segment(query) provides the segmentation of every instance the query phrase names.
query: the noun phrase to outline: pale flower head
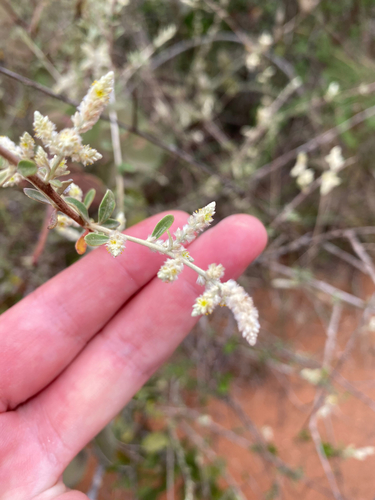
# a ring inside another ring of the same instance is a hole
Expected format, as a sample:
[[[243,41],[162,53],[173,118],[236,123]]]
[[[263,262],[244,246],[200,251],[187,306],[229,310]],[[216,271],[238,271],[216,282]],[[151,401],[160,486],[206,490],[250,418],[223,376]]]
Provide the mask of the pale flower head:
[[[330,100],[337,96],[340,91],[340,86],[338,82],[335,81],[330,83],[326,92],[325,97],[328,100]]]
[[[20,138],[19,146],[22,152],[22,156],[23,158],[32,159],[34,155],[35,142],[31,136],[28,132],[25,132]]]
[[[79,133],[83,133],[91,129],[98,120],[105,107],[106,107],[109,101],[110,95],[113,90],[114,84],[114,73],[111,71],[98,80],[94,82],[86,95],[78,107],[77,112],[73,115],[72,120],[75,127]]]
[[[322,176],[321,177],[321,181],[320,192],[322,196],[326,195],[333,189],[337,186],[341,184],[341,180],[340,179],[334,171],[330,170],[323,172]]]
[[[343,452],[343,457],[346,458],[353,458],[359,461],[364,461],[367,457],[375,454],[375,447],[373,446],[368,446],[360,448],[356,448],[352,445],[348,445]]]
[[[208,314],[212,313],[216,306],[220,304],[221,300],[220,290],[219,286],[213,286],[205,291],[202,295],[197,298],[193,306],[192,316],[200,316],[198,315]]]
[[[255,307],[252,299],[240,285],[233,280],[230,280],[221,285],[222,304],[230,308],[237,322],[239,330],[244,338],[253,346],[256,342],[258,333],[260,328],[257,309]]]
[[[331,149],[330,153],[326,156],[325,155],[325,159],[328,164],[331,171],[336,172],[340,170],[343,165],[344,165],[345,161],[342,155],[342,150],[340,146],[336,146]]]
[[[102,158],[102,155],[96,150],[87,145],[85,145],[75,154],[72,156],[72,160],[75,161],[82,163],[85,166],[90,165],[99,160]]]
[[[304,152],[300,152],[297,157],[296,163],[290,172],[291,177],[298,177],[301,173],[305,171],[307,167],[307,163],[308,159],[307,154]]]
[[[41,115],[38,111],[34,111],[34,118],[33,127],[35,132],[35,136],[42,141],[44,145],[48,147],[52,142],[56,134],[56,127],[54,123],[46,116]]]
[[[68,195],[78,200],[78,201],[82,201],[83,195],[83,193],[80,187],[74,183],[71,183],[69,187]]]
[[[305,169],[297,178],[297,183],[301,190],[304,190],[313,182],[314,178],[314,171],[311,169]]]
[[[273,43],[273,38],[269,33],[265,32],[263,33],[262,33],[258,39],[258,42],[260,46],[264,49],[268,49]]]
[[[167,259],[164,264],[160,269],[157,275],[159,279],[165,282],[172,282],[178,279],[179,274],[181,273],[185,265],[178,259]]]
[[[321,369],[313,369],[305,368],[300,371],[300,376],[307,381],[313,385],[317,385],[318,384],[322,381],[322,373]]]
[[[256,52],[252,52],[252,53],[246,56],[246,66],[250,71],[253,70],[259,66],[261,62],[261,59],[258,53]]]
[[[126,239],[125,235],[121,233],[118,231],[114,231],[110,236],[109,240],[108,241],[105,245],[106,246],[108,251],[113,257],[117,257],[118,256],[122,253],[125,248],[125,243]]]
[[[209,265],[207,270],[206,273],[208,279],[213,280],[219,280],[223,277],[225,269],[224,268],[222,264],[215,265],[214,263]]]
[[[72,128],[66,128],[54,136],[53,140],[50,146],[51,153],[61,156],[67,156],[71,157],[79,154],[82,148],[81,138],[77,131]]]
[[[4,186],[2,187],[11,187],[17,185],[23,180],[22,176],[18,173],[16,173],[2,185]]]
[[[331,395],[325,397],[324,404],[317,410],[316,414],[318,418],[325,418],[333,412],[337,407],[338,403],[338,399],[336,395]]]
[[[49,164],[48,156],[44,149],[40,146],[38,146],[36,152],[34,159],[35,162],[39,168],[46,168],[48,169],[50,165]]]

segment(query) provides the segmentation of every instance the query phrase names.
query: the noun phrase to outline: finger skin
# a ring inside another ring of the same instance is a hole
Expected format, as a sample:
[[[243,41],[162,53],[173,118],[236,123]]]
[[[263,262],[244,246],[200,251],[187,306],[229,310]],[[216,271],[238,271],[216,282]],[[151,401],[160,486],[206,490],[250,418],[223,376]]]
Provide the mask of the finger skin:
[[[147,248],[128,243],[124,253],[116,259],[109,255],[104,247],[97,249],[58,275],[0,316],[0,413],[8,409],[12,409],[38,392],[55,378],[72,360],[95,334],[103,327],[125,302],[155,275],[164,259],[162,255],[150,252]],[[145,239],[165,213],[156,215],[129,229],[127,233]],[[188,215],[183,212],[171,212],[175,217],[172,231],[186,223]]]
[[[191,310],[194,300],[204,290],[196,284],[196,274],[187,268],[175,283],[166,284],[155,278],[119,311],[108,325],[92,339],[85,349],[55,381],[36,397],[18,408],[17,412],[36,436],[50,463],[44,462],[42,466],[48,468],[49,483],[38,479],[43,476],[38,463],[37,471],[31,472],[37,477],[34,495],[55,484],[62,471],[76,453],[113,418],[160,365],[169,357],[198,319],[191,317]],[[226,269],[224,280],[238,277],[248,265],[264,248],[266,241],[265,230],[257,220],[249,216],[241,215],[227,218],[197,240],[190,248],[197,265],[206,268],[210,262],[222,263]]]

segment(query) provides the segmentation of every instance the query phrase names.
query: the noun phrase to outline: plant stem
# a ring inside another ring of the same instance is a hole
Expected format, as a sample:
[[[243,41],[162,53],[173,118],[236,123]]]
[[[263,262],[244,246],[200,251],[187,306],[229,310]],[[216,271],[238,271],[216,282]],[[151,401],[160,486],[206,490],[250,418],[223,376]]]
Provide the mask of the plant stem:
[[[36,175],[32,175],[24,179],[29,182],[47,197],[56,208],[63,213],[72,219],[77,223],[84,228],[86,228],[87,224],[77,212],[70,207],[64,200],[52,187],[49,183],[45,184],[43,180]],[[0,145],[0,155],[4,157],[8,162],[16,166],[20,160],[17,156],[7,149]]]

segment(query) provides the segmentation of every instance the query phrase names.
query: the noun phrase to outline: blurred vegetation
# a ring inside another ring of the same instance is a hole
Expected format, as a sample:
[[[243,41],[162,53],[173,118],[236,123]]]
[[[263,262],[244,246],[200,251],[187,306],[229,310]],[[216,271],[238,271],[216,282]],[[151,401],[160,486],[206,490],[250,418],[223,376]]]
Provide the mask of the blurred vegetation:
[[[129,226],[158,211],[178,208],[190,212],[216,199],[219,219],[238,212],[256,215],[266,226],[270,239],[268,249],[241,279],[248,291],[263,290],[276,310],[270,319],[266,311],[270,301],[259,293],[262,331],[258,345],[252,350],[238,338],[233,320],[220,310],[211,320],[203,318],[172,359],[147,384],[65,473],[67,484],[74,486],[84,475],[89,456],[93,455],[102,474],[115,473],[114,487],[131,491],[135,498],[147,500],[159,498],[175,484],[175,498],[229,499],[244,498],[241,486],[226,467],[226,459],[214,451],[215,424],[204,408],[214,398],[224,402],[238,414],[243,429],[231,431],[234,441],[250,431],[248,454],[258,454],[271,467],[269,488],[263,498],[281,498],[283,486],[279,476],[301,482],[307,472],[281,461],[275,443],[269,442],[233,400],[231,388],[236,381],[260,388],[273,370],[298,375],[302,368],[321,369],[323,356],[321,351],[302,356],[288,339],[288,316],[296,311],[297,289],[310,300],[306,322],[315,312],[323,325],[331,325],[336,301],[352,311],[357,306],[358,329],[366,329],[374,313],[371,302],[364,298],[355,273],[371,274],[374,249],[375,125],[375,0],[170,0],[120,0],[111,2],[55,0],[0,0],[0,65],[78,102],[91,81],[113,67],[116,75],[116,101],[112,108],[129,130],[120,127],[123,162],[118,168],[125,181],[124,207]],[[6,310],[52,276],[78,259],[73,244],[51,230],[34,266],[36,248],[47,213],[15,187],[0,190],[0,313]],[[0,73],[0,133],[16,140],[24,130],[31,131],[35,108],[64,128],[74,107]],[[86,188],[117,187],[109,122],[101,121],[84,138],[104,156],[95,166],[84,169],[72,164],[75,181]],[[345,163],[339,174],[341,184],[322,197],[320,190],[321,175],[329,169],[325,158],[334,146],[340,146]],[[290,173],[299,152],[306,151],[315,181],[302,191]],[[310,412],[311,419],[325,398],[337,390],[328,381],[339,358],[336,346],[324,374],[324,383],[310,383],[321,401]],[[342,445],[313,439],[323,459],[343,460]],[[310,430],[295,428],[296,442],[311,442]],[[354,244],[347,229],[352,229],[359,246]],[[194,484],[194,498],[188,495]]]

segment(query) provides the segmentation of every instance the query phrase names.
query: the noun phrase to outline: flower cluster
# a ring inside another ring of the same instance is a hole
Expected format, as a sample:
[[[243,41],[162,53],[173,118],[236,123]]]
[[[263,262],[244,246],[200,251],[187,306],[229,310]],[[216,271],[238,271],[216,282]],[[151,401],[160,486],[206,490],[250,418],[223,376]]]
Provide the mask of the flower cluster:
[[[120,256],[125,248],[125,243],[126,239],[125,235],[121,233],[118,231],[114,231],[106,244],[107,251],[114,257]]]
[[[360,461],[364,461],[367,457],[375,454],[375,447],[373,446],[368,446],[360,448],[356,448],[352,445],[349,445],[344,449],[342,454],[344,458],[353,458]]]
[[[329,170],[323,172],[321,179],[321,184],[320,191],[323,196],[328,194],[333,188],[341,184],[341,180],[337,174],[341,169],[344,165],[345,161],[342,155],[341,147],[336,146],[331,149],[329,154],[325,158],[325,160],[329,166]]]
[[[26,132],[21,136],[18,146],[6,137],[0,137],[0,144],[21,159],[33,160],[38,168],[37,175],[45,182],[52,181],[58,177],[69,174],[67,169],[66,158],[71,158],[72,161],[79,162],[85,166],[90,165],[102,157],[96,150],[87,145],[82,144],[81,134],[91,129],[98,120],[104,108],[108,104],[110,95],[113,89],[113,71],[109,73],[93,84],[81,103],[72,119],[74,126],[57,132],[56,126],[47,116],[43,116],[40,112],[35,111],[33,126],[36,138],[42,142],[43,146],[36,147],[34,139]],[[22,175],[15,175],[16,167],[3,160],[2,169],[8,169],[7,175],[1,175],[0,185],[7,186],[22,181]],[[46,153],[46,148],[50,154]]]
[[[300,152],[297,157],[296,163],[292,169],[290,173],[291,176],[296,178],[296,181],[301,190],[303,191],[311,184],[314,179],[314,173],[312,169],[307,168],[307,164],[308,160],[306,152]]]

